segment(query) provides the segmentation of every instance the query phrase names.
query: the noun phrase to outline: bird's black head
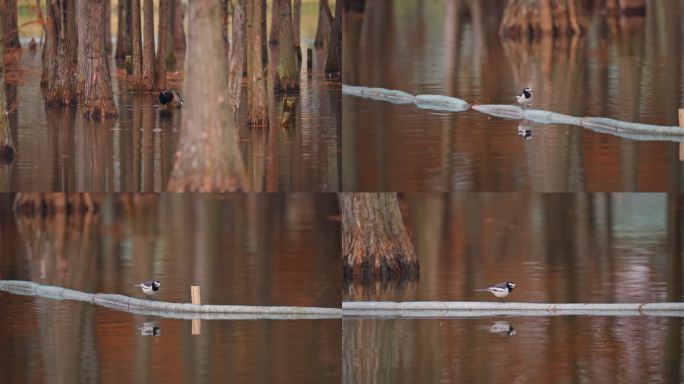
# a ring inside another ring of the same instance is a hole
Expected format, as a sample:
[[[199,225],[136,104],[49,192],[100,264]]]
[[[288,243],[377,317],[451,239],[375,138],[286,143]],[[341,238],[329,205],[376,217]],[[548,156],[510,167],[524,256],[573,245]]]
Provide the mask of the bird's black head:
[[[506,282],[506,286],[510,292],[511,291],[515,288],[515,285],[516,287],[515,283],[511,282]]]
[[[530,98],[532,93],[532,90],[528,87],[527,87],[523,89],[523,93],[526,98]]]
[[[153,291],[155,291],[159,290],[160,286],[160,282],[155,280],[155,281],[152,282],[152,287]]]
[[[159,95],[159,100],[162,105],[166,105],[167,104],[173,100],[174,96],[173,92],[168,90],[163,90]]]

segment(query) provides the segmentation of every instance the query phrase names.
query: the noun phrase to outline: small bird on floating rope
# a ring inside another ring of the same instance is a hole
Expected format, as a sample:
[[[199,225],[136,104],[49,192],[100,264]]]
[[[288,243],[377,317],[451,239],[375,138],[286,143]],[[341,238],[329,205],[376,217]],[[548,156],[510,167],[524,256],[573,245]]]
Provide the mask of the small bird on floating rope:
[[[183,105],[184,101],[181,97],[179,93],[173,90],[166,90],[166,89],[159,93],[159,100],[161,104],[169,108],[179,108]]]
[[[134,285],[135,286],[141,288],[142,291],[148,298],[154,295],[159,291],[160,287],[160,282],[156,280],[150,280]]]
[[[521,93],[516,96],[517,102],[524,108],[528,107],[531,103],[532,99],[532,90],[528,87],[527,87],[523,89]]]
[[[486,291],[491,293],[498,298],[503,302],[502,298],[508,296],[515,287],[515,283],[511,282],[504,282],[495,284],[486,288],[473,290],[476,291]]]

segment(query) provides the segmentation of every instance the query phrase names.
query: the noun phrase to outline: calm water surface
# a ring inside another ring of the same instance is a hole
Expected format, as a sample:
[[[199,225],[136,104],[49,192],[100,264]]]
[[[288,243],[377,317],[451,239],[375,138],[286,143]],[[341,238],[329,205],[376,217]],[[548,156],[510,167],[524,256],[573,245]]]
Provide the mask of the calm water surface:
[[[682,4],[676,0],[649,3],[648,17],[619,24],[606,22],[603,15],[593,11],[587,35],[581,38],[524,42],[501,40],[497,33],[504,2],[495,1],[406,1],[371,3],[364,15],[351,14],[345,19],[344,82],[353,85],[375,86],[401,90],[416,94],[440,94],[458,97],[473,103],[511,104],[522,87],[529,85],[536,91],[533,107],[578,116],[603,116],[623,120],[677,126],[677,109],[684,104],[684,73],[682,66]],[[396,106],[389,103],[343,96],[343,189],[353,191],[669,191],[683,189],[682,170],[677,142],[632,140],[565,125],[548,125],[495,118],[473,111],[451,113],[421,110],[411,105]],[[532,136],[526,140],[519,135],[519,130],[529,130]]]
[[[682,318],[624,317],[554,317],[534,318],[498,317],[467,319],[365,319],[347,318],[343,319],[343,383],[494,383],[680,383],[684,376],[682,354]]]
[[[179,382],[208,383],[212,382],[299,383],[339,382],[341,378],[340,351],[341,320],[299,320],[201,321],[201,334],[192,336],[191,321],[176,320],[132,315],[82,303],[64,302],[0,293],[3,314],[0,318],[0,363],[4,383],[67,383],[90,382],[115,383],[146,382]]]
[[[19,79],[7,86],[13,139],[17,152],[14,164],[0,168],[0,191],[162,192],[166,190],[180,134],[181,111],[159,111],[157,93],[139,93],[132,90],[124,72],[111,63],[114,97],[120,115],[118,119],[96,122],[84,120],[77,109],[45,108],[40,87],[41,53],[24,49],[20,64]],[[294,122],[286,128],[280,125],[283,95],[275,95],[272,89],[274,66],[270,71],[268,87],[270,129],[253,131],[245,127],[246,90],[244,86],[239,116],[240,145],[252,191],[281,191],[322,192],[339,190],[341,165],[338,132],[340,128],[341,104],[340,84],[328,83],[322,73],[324,51],[313,50],[313,71],[302,74]],[[317,8],[308,3],[303,9],[302,49],[311,48],[315,31]],[[183,92],[183,58],[179,57],[178,72],[169,73],[168,87]],[[271,61],[277,54],[277,48],[270,46]],[[202,100],[184,100],[189,103]]]
[[[420,277],[419,281],[371,285],[345,284],[345,300],[437,301],[496,300],[491,294],[472,291],[502,281],[514,281],[517,286],[508,300],[528,302],[643,302],[682,301],[682,253],[684,205],[683,195],[671,194],[454,194],[405,194],[402,204],[420,263]]]

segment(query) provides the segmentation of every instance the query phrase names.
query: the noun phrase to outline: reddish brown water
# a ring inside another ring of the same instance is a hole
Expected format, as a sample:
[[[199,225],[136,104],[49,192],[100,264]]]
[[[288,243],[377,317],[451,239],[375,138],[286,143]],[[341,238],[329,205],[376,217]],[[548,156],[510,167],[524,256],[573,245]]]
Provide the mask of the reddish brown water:
[[[646,20],[629,20],[621,26],[605,23],[605,16],[594,12],[586,36],[574,39],[544,40],[532,43],[501,40],[497,32],[504,1],[412,1],[371,3],[364,16],[351,15],[345,24],[344,83],[398,89],[414,94],[438,94],[458,97],[472,103],[515,104],[514,96],[526,85],[535,90],[533,107],[578,116],[604,116],[628,121],[677,125],[677,109],[684,104],[684,73],[681,66],[684,49],[682,37],[682,7],[678,0],[650,2]],[[350,191],[646,191],[682,190],[683,182],[678,142],[629,140],[568,125],[546,125],[494,118],[474,111],[455,113],[420,110],[411,105],[400,106],[346,96],[343,100],[343,189]],[[521,124],[533,134],[527,141],[517,134]]]

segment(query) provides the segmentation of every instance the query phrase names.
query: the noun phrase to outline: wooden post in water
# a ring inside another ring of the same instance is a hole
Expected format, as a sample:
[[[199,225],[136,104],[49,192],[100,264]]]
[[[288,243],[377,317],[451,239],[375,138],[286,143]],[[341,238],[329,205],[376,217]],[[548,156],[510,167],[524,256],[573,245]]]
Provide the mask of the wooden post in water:
[[[679,126],[684,128],[684,108],[679,108],[678,112],[678,116]],[[680,161],[684,161],[684,143],[680,142],[679,147],[679,159]]]
[[[200,286],[193,285],[191,288],[191,298],[192,304],[201,305]],[[201,320],[197,319],[192,319],[192,335],[201,335]]]

